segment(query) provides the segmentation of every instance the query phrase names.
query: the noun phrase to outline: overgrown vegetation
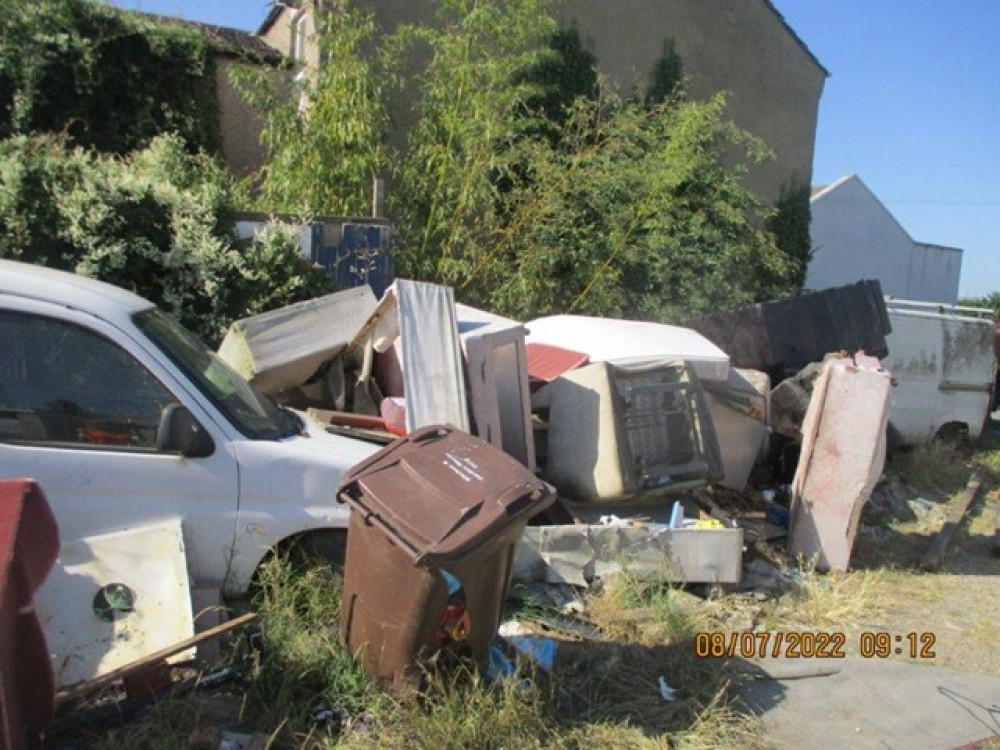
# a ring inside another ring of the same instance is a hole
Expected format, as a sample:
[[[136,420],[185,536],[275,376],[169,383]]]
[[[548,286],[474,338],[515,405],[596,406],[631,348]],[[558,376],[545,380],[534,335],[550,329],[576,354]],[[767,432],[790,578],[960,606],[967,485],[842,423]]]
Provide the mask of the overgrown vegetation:
[[[438,27],[407,25],[396,31],[397,64],[404,70],[412,64],[420,68],[412,79],[418,91],[417,120],[411,127],[404,148],[393,156],[395,179],[390,206],[406,242],[398,260],[404,274],[464,287],[481,276],[483,263],[488,262],[493,244],[491,234],[497,223],[502,181],[521,165],[509,147],[526,125],[523,108],[539,89],[519,74],[539,60],[541,47],[556,30],[549,0],[515,0],[496,4],[470,0],[440,0]]]
[[[663,50],[650,75],[650,80],[644,101],[647,106],[654,106],[669,101],[683,92],[682,87],[684,83],[683,62],[677,50],[674,38],[669,38],[663,41]]]
[[[966,297],[958,300],[959,305],[982,308],[992,310],[995,316],[1000,320],[1000,291],[996,291],[987,295],[976,297]]]
[[[136,14],[128,14],[92,0],[8,0],[0,17],[0,138],[37,133],[60,133],[67,136],[72,144],[120,154],[147,146],[156,135],[176,133],[190,150],[218,151],[220,145],[214,64],[205,38],[196,31],[179,26],[158,23]]]
[[[218,341],[232,319],[328,292],[332,283],[323,272],[299,260],[296,232],[277,223],[255,242],[235,240],[227,217],[242,198],[220,164],[204,154],[189,154],[179,136],[161,136],[145,149],[120,157],[71,146],[65,136],[19,136],[0,142],[0,256],[83,273],[131,290],[156,303],[210,343]]]
[[[401,275],[455,285],[460,299],[520,317],[567,311],[665,321],[794,292],[801,282],[808,242],[803,243],[800,191],[775,213],[744,187],[742,179],[752,164],[770,157],[766,146],[726,121],[724,96],[697,102],[684,97],[683,66],[670,39],[650,76],[650,89],[630,101],[599,85],[592,56],[583,47],[575,30],[557,30],[551,0],[514,0],[499,4],[474,0],[438,0],[434,26],[404,25],[380,40],[384,55],[372,56],[372,19],[349,0],[340,0],[329,11],[320,44],[329,54],[305,87],[301,117],[292,107],[269,110],[268,141],[271,157],[265,172],[265,186],[294,185],[299,196],[309,196],[308,210],[330,212],[367,201],[371,175],[391,167],[390,215],[399,227],[397,269]],[[356,198],[330,193],[328,171],[301,169],[296,154],[310,152],[317,163],[352,163],[363,179],[335,181],[356,191]],[[335,103],[338,133],[313,133],[316,110]],[[398,128],[381,149],[375,139],[386,111]],[[266,88],[247,76],[242,82],[252,100],[267,101]],[[370,138],[366,150],[340,135],[351,130]],[[333,70],[352,70],[354,84],[348,91]],[[341,41],[331,48],[330,34]]]
[[[220,142],[214,61],[206,38],[196,30],[121,11],[92,0],[11,0],[0,18],[0,256],[78,272],[125,287],[157,303],[210,343],[216,342],[233,319],[330,291],[327,275],[299,260],[297,238],[290,228],[275,224],[254,243],[234,239],[230,217],[234,210],[247,206],[247,196],[226,173],[217,155]]]
[[[763,146],[722,119],[724,96],[707,101],[677,101],[646,107],[639,103],[578,101],[558,148],[545,141],[523,141],[517,145],[530,169],[529,177],[503,196],[503,220],[490,236],[495,251],[480,261],[467,278],[454,283],[496,308],[523,318],[554,312],[572,312],[670,322],[689,315],[781,295],[788,290],[789,263],[762,226],[768,210],[740,182],[745,169],[723,167],[722,151],[738,147],[749,160],[763,158]]]
[[[438,0],[434,25],[401,25],[386,38],[357,0],[329,2],[319,20],[320,65],[297,74],[260,67],[239,73],[238,84],[267,120],[262,138],[271,158],[248,192],[236,190],[211,161],[219,142],[213,59],[206,39],[192,28],[161,23],[87,0],[18,0],[0,22],[0,138],[4,138],[0,211],[0,255],[74,269],[132,288],[167,308],[211,341],[231,319],[326,288],[320,278],[298,264],[288,232],[276,231],[252,249],[231,240],[226,215],[239,207],[300,213],[364,214],[373,175],[390,176],[390,215],[398,225],[397,269],[401,275],[453,285],[467,301],[520,317],[567,311],[665,321],[792,292],[801,282],[808,245],[808,202],[801,190],[789,192],[775,212],[742,186],[749,166],[768,157],[766,147],[726,121],[724,96],[697,102],[684,96],[683,64],[669,38],[646,91],[625,100],[598,82],[594,60],[574,30],[557,30],[552,0]]]
[[[811,239],[810,235],[811,209],[810,199],[811,189],[808,185],[793,184],[783,188],[775,209],[766,226],[774,236],[777,247],[788,260],[790,264],[790,281],[799,289],[804,284],[808,265],[811,255]]]
[[[327,14],[317,18],[322,30],[317,41],[323,62],[317,69],[301,70],[294,78],[257,66],[235,71],[235,82],[253,107],[268,116],[260,139],[271,157],[259,177],[260,194],[255,201],[262,210],[308,215],[321,213],[345,216],[367,215],[372,181],[386,166],[384,146],[388,115],[383,95],[384,86],[375,62],[369,56],[376,33],[372,13],[344,0],[333,0],[325,5]]]
[[[675,640],[623,637],[608,642],[559,642],[553,678],[526,669],[512,678],[493,681],[468,665],[441,671],[428,663],[426,683],[419,694],[394,697],[382,691],[353,662],[338,641],[341,581],[329,568],[296,569],[285,559],[275,557],[263,568],[254,607],[260,613],[263,644],[259,659],[240,682],[222,690],[238,707],[238,730],[268,735],[273,748],[332,748],[431,747],[443,750],[530,748],[577,750],[596,746],[612,748],[663,747],[711,748],[725,746],[764,747],[758,722],[736,711],[721,660],[696,659],[685,627],[677,631]],[[160,701],[146,718],[97,738],[101,748],[186,747],[195,729],[211,727],[213,719],[205,709],[206,695]],[[630,581],[606,598],[624,597],[618,611],[659,595],[657,586]],[[676,701],[665,702],[658,685],[663,675],[678,692]],[[333,709],[341,721],[330,724],[314,720],[317,709]]]

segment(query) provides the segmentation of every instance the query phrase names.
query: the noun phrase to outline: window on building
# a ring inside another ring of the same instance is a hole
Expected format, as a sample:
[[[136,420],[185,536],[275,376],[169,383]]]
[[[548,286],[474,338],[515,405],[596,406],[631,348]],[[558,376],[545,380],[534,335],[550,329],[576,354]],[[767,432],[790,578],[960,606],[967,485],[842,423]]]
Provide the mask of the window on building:
[[[162,410],[175,400],[144,366],[113,342],[85,328],[60,320],[11,311],[0,311],[0,342],[4,355],[0,368],[0,441],[64,444],[68,447],[90,447],[155,450],[156,434]]]

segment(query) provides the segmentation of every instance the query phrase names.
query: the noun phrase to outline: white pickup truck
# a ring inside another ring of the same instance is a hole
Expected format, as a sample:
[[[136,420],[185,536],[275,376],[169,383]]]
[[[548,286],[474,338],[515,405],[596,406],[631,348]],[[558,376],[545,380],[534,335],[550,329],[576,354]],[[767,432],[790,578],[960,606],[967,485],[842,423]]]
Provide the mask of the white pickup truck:
[[[305,534],[331,554],[342,548],[349,510],[336,502],[335,493],[344,471],[377,450],[376,446],[327,433],[303,415],[277,406],[247,383],[192,335],[150,302],[114,286],[72,274],[10,261],[0,261],[0,476],[36,478],[52,505],[63,543],[139,527],[167,519],[180,519],[191,585],[241,593],[270,548]]]

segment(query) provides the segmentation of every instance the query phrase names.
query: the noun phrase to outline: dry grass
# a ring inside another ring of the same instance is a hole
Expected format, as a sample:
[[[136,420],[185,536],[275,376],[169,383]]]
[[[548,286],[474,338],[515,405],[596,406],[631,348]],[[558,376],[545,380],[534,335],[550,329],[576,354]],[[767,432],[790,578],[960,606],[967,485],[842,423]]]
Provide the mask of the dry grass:
[[[970,472],[966,464],[967,455],[960,447],[939,441],[926,446],[920,446],[908,451],[898,453],[893,457],[892,468],[905,478],[907,482],[918,488],[932,490],[944,496],[950,496],[964,487]]]
[[[559,641],[553,675],[521,675],[496,683],[469,667],[430,671],[423,692],[403,699],[385,694],[354,664],[337,641],[340,581],[328,568],[296,572],[287,563],[276,559],[263,573],[255,606],[261,614],[265,645],[262,658],[243,683],[232,687],[238,707],[238,728],[202,715],[196,696],[159,701],[146,717],[82,745],[112,748],[186,748],[195,729],[216,726],[267,735],[272,748],[433,748],[437,750],[524,748],[567,750],[606,748],[667,748],[764,747],[759,724],[735,711],[723,663],[695,658],[690,635],[700,626],[696,617],[680,609],[678,592],[623,576],[592,600],[596,612],[609,618],[637,607],[649,610],[641,627],[623,627],[604,642]],[[320,706],[336,707],[346,719],[342,733],[332,733],[312,721],[311,714]],[[676,700],[665,701],[658,686],[661,677],[676,690]]]
[[[783,597],[778,605],[764,621],[768,629],[795,627],[814,628],[831,628],[854,622],[865,621],[878,616],[885,611],[887,603],[885,599],[887,572],[883,570],[869,570],[842,572],[818,573],[807,563],[794,577],[796,585],[793,591]]]
[[[691,639],[697,631],[707,629],[709,622],[704,612],[690,605],[690,595],[671,585],[648,581],[624,572],[613,578],[604,588],[588,599],[588,614],[610,638],[623,641],[666,645]],[[630,618],[628,613],[634,613],[636,617]]]

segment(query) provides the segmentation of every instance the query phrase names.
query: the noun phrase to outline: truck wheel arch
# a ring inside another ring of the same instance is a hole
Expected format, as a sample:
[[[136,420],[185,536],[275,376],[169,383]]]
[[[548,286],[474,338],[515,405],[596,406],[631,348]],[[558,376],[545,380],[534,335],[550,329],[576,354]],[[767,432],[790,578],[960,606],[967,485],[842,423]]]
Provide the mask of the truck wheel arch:
[[[254,570],[251,587],[259,583],[259,573],[268,562],[276,557],[287,557],[298,565],[306,565],[312,563],[328,564],[340,571],[343,567],[346,553],[347,537],[347,529],[342,527],[313,529],[294,534],[280,541],[269,549],[258,562]]]

